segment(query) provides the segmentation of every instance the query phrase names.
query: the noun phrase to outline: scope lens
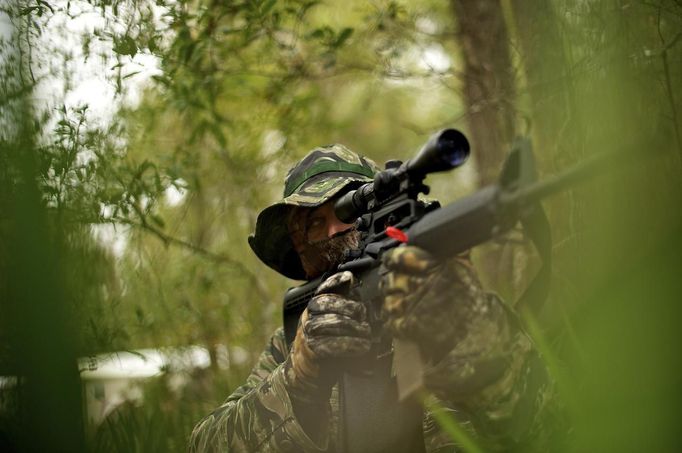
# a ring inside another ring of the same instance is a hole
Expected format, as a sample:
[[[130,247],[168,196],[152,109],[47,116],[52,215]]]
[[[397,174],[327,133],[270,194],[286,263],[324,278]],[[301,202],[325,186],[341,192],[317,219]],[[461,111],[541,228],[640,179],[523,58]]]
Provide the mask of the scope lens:
[[[454,167],[457,167],[463,164],[467,159],[469,154],[468,150],[460,147],[453,141],[449,141],[444,143],[442,148],[443,152],[441,154],[448,162],[448,163]]]
[[[439,153],[452,167],[457,167],[463,164],[468,158],[470,149],[468,141],[462,133],[454,129],[449,129],[444,131],[438,141]]]

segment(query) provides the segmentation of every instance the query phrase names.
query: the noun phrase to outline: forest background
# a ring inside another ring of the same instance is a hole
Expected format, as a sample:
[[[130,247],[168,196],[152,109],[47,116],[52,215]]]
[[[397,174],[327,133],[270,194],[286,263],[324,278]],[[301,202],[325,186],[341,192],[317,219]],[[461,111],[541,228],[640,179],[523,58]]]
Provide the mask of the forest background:
[[[472,144],[472,161],[452,173],[431,178],[434,196],[446,203],[495,181],[515,135],[532,137],[541,179],[603,151],[621,156],[604,175],[544,202],[553,230],[552,290],[543,312],[523,317],[557,384],[558,397],[570,427],[555,439],[555,451],[671,451],[677,445],[677,422],[680,418],[680,292],[682,177],[682,3],[678,0],[584,0],[318,1],[312,0],[190,1],[180,0],[6,1],[0,7],[0,374],[4,377],[0,415],[1,451],[184,451],[191,427],[239,385],[281,319],[281,294],[293,284],[262,265],[246,245],[259,210],[279,198],[286,169],[316,145],[339,142],[378,161],[409,158],[433,131],[450,126],[466,131]],[[210,367],[197,371],[182,392],[171,391],[167,374],[146,384],[143,403],[122,409],[98,431],[84,422],[82,392],[76,359],[115,351],[200,345],[209,351]],[[475,262],[487,286],[513,304],[538,267],[538,258],[518,230],[473,251]],[[83,95],[83,73],[93,65],[107,89]]]

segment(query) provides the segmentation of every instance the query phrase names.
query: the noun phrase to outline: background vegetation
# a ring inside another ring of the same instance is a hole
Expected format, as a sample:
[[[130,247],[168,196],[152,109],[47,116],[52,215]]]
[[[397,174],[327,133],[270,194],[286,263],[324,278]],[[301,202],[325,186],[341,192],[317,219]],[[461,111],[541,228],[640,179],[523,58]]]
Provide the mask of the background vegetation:
[[[474,160],[454,173],[433,178],[433,194],[446,203],[494,180],[515,135],[531,136],[542,178],[599,152],[614,152],[630,163],[546,202],[554,234],[552,292],[544,311],[526,320],[557,383],[572,429],[556,441],[556,451],[669,451],[677,444],[675,421],[680,417],[680,293],[682,131],[682,4],[675,0],[453,0],[446,2],[271,0],[234,1],[105,0],[78,1],[8,0],[0,10],[0,256],[0,375],[16,380],[0,405],[2,451],[183,451],[192,425],[238,386],[280,320],[280,300],[290,282],[260,264],[245,242],[260,209],[279,198],[284,172],[313,146],[338,141],[379,161],[409,157],[434,130],[456,126],[470,135]],[[181,394],[170,392],[164,380],[149,384],[144,405],[111,418],[104,433],[83,428],[82,399],[75,358],[118,350],[201,345],[209,350],[212,364]],[[475,250],[475,260],[486,283],[513,304],[537,268],[537,259],[518,231]],[[220,369],[218,360],[238,347],[248,352],[248,361]],[[80,96],[92,66],[107,88]]]

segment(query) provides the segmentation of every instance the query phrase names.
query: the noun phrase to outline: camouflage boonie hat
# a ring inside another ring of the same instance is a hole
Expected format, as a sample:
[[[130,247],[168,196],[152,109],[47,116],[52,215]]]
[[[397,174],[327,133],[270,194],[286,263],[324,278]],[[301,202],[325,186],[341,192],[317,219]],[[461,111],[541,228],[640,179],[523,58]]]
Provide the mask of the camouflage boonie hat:
[[[283,199],[262,211],[258,216],[255,231],[248,239],[250,247],[262,261],[273,269],[291,279],[305,280],[306,276],[299,258],[291,240],[286,221],[286,215],[291,206],[318,207],[335,196],[373,180],[373,176],[379,169],[373,161],[357,154],[340,144],[335,144],[314,149],[290,170],[285,179]]]

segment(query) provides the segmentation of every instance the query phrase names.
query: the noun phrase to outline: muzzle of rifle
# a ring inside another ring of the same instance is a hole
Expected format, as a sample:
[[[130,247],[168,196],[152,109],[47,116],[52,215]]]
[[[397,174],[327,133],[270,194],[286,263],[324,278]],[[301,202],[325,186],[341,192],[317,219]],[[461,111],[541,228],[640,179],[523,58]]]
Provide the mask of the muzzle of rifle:
[[[446,171],[449,171],[460,166],[466,162],[470,154],[470,148],[468,140],[463,133],[456,129],[444,129],[431,136],[427,142],[420,150],[415,157],[409,160],[404,164],[405,170],[411,177],[421,180],[428,174]]]

